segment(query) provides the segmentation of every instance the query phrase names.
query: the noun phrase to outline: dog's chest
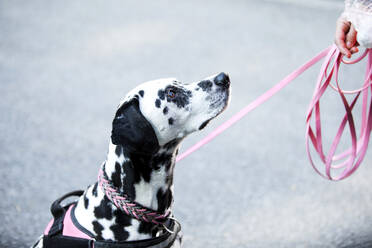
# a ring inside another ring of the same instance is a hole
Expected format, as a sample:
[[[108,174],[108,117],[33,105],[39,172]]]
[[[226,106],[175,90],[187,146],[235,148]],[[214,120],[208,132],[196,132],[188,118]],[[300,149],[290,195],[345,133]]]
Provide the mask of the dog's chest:
[[[75,211],[76,217],[79,224],[93,234],[97,240],[106,240],[119,241],[138,240],[151,238],[152,236],[151,224],[140,222],[127,215],[113,205],[100,188],[96,183],[88,188],[78,202]]]
[[[108,177],[120,188],[131,197],[132,200],[141,205],[160,212],[164,212],[169,209],[173,200],[172,183],[172,177],[169,176],[171,168],[169,160],[159,154],[155,160],[157,163],[152,164],[154,169],[150,170],[146,169],[141,169],[141,163],[134,164],[131,160],[125,159],[121,153],[116,148],[115,159],[112,158],[107,160],[103,167]],[[79,200],[76,209],[76,216],[79,223],[93,234],[100,240],[107,240],[122,241],[143,239],[150,238],[155,236],[159,228],[155,225],[151,223],[141,222],[127,215],[116,207],[107,197],[97,183],[88,187],[84,194]]]

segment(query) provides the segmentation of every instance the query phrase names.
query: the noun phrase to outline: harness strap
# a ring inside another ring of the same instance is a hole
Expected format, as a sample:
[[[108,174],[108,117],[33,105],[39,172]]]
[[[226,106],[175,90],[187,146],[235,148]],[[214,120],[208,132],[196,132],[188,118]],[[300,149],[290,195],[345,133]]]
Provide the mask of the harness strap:
[[[75,231],[83,232],[79,226],[72,222],[66,222],[66,220],[71,220],[73,216],[71,211],[74,207],[75,202],[70,203],[65,206],[60,205],[62,201],[72,196],[83,196],[84,191],[80,190],[68,193],[54,201],[51,207],[51,211],[54,219],[52,221],[48,226],[43,238],[43,247],[46,248],[117,248],[170,248],[177,238],[181,229],[180,224],[172,219],[170,219],[163,224],[172,232],[167,232],[157,237],[143,240],[118,242],[110,241],[97,241],[92,238],[91,239],[71,233],[67,232],[66,234],[65,230],[70,224],[74,225]],[[76,237],[68,236],[68,235],[73,235]]]
[[[61,202],[66,199],[72,196],[76,196],[81,197],[79,196],[83,195],[84,191],[80,190],[76,191],[74,191],[66,194],[54,201],[50,209],[54,219],[53,223],[49,230],[48,235],[53,236],[58,234],[62,234],[63,228],[63,223],[66,212],[66,210],[72,203],[69,204],[64,207],[61,206]]]
[[[60,235],[50,236],[48,235],[43,237],[43,247],[46,248],[94,248],[98,247],[94,245],[93,240],[84,239],[66,236]]]

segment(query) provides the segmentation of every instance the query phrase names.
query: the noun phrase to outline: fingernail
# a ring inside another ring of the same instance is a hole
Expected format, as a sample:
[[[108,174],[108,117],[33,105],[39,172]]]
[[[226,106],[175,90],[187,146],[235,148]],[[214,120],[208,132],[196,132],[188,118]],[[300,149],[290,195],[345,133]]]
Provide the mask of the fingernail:
[[[346,45],[349,49],[352,45],[350,41],[349,40],[346,44]]]

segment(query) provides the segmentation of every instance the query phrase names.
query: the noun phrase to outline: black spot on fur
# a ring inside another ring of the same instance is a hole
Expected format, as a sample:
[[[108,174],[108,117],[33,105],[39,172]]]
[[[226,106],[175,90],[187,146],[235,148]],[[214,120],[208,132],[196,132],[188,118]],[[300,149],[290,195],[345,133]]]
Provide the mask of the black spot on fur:
[[[155,225],[151,223],[141,222],[139,226],[138,231],[140,233],[147,234],[151,234],[153,238],[154,236],[155,238],[155,236],[157,232],[157,230],[156,225]]]
[[[140,177],[136,171],[133,167],[133,165],[130,161],[126,161],[123,165],[122,167],[125,174],[125,178],[123,182],[122,191],[126,193],[131,199],[135,199],[135,190],[134,185],[135,183],[140,181]]]
[[[156,99],[155,104],[156,107],[159,108],[160,108],[161,104],[161,101],[158,99]]]
[[[206,120],[208,121],[203,122],[199,128],[199,130],[201,130],[206,127],[206,126],[209,122],[211,120]]]
[[[102,233],[103,229],[104,229],[102,225],[97,221],[93,221],[92,225],[93,224],[94,233],[95,232],[97,236],[96,237],[97,240],[103,240]]]
[[[131,156],[132,164],[133,162],[133,167],[136,168],[132,171],[133,173],[134,179],[137,184],[141,179],[141,178],[146,182],[150,182],[151,178],[151,174],[154,168],[152,167],[151,162],[151,157],[146,158],[146,157],[138,155],[133,155],[135,156]]]
[[[119,223],[125,226],[127,226],[131,225],[131,217],[130,217],[127,215],[122,211],[118,209],[116,209],[113,214],[116,218],[115,222],[119,224]]]
[[[165,149],[169,150],[173,149],[180,143],[180,139],[174,139],[170,141],[163,146]]]
[[[173,118],[169,118],[168,121],[169,125],[173,125],[174,121],[174,119]]]
[[[115,164],[115,171],[112,173],[111,178],[113,183],[116,187],[121,188],[122,186],[121,174],[122,170],[121,172],[121,167],[119,163],[117,161]]]
[[[125,157],[129,158],[129,160],[125,161],[123,165],[121,165],[122,171],[125,175],[124,180],[122,177],[122,192],[128,195],[130,199],[135,199],[136,196],[135,191],[134,184],[138,183],[142,180],[148,183],[151,179],[151,175],[154,170],[158,170],[161,166],[165,165],[167,171],[172,164],[172,156],[171,152],[158,153],[151,156],[147,156],[135,154],[129,154],[124,150]],[[168,151],[176,147],[180,141],[178,138],[167,143],[164,147]]]
[[[92,195],[96,197],[98,196],[97,185],[98,187],[98,182],[94,184],[92,191]]]
[[[161,100],[165,100],[165,91],[163,90],[159,90],[158,93],[158,95]]]
[[[166,179],[166,184],[170,186],[171,185],[173,184],[173,176],[167,176]]]
[[[89,200],[86,195],[86,191],[84,194],[84,205],[85,209],[88,209],[89,204]]]
[[[166,171],[170,171],[168,170],[170,169],[172,165],[172,161],[168,160],[170,161],[168,161],[165,163],[165,167]]]
[[[198,86],[204,91],[210,92],[212,88],[213,84],[211,81],[207,80],[204,80],[200,82],[199,81]]]
[[[161,212],[165,212],[166,209],[169,208],[171,204],[173,199],[171,190],[167,189],[164,193],[162,189],[159,189],[157,193],[158,207],[158,211]]]
[[[145,182],[149,182],[151,178],[151,174],[154,168],[153,169],[151,161],[153,155],[149,156],[144,155],[140,154],[133,154],[125,153],[125,156],[131,160],[126,161],[122,167],[124,171],[125,175],[124,183],[123,188],[124,192],[133,199],[135,198],[134,184],[140,182],[142,178]]]
[[[118,225],[116,224],[112,226],[111,225],[110,230],[113,232],[115,240],[120,241],[124,241],[128,239],[129,235],[129,234],[124,228],[122,225]]]
[[[144,92],[145,91],[141,90],[137,93],[142,97],[144,96]]]
[[[183,108],[189,104],[190,102],[190,100],[189,100],[192,95],[192,92],[181,87],[168,86],[166,89],[164,94],[166,94],[167,100],[167,102],[170,102],[175,103],[178,108]],[[172,97],[166,93],[170,91],[174,92],[175,93],[171,95],[174,97]]]
[[[117,209],[113,212],[113,216],[115,216],[115,224],[109,228],[113,231],[113,232],[115,239],[119,241],[124,241],[128,239],[129,235],[129,233],[122,227],[128,226],[132,225],[131,224],[132,217],[131,217],[127,215],[122,211],[118,209]]]
[[[121,145],[117,145],[115,149],[115,154],[119,157],[122,155],[123,151],[122,146]]]
[[[127,215],[122,211],[118,209],[116,209],[113,214],[116,218],[115,222],[118,224],[123,224],[121,225],[127,226],[131,225],[131,217],[130,217]]]
[[[163,114],[166,115],[168,112],[168,107],[165,107],[163,110]]]
[[[166,170],[168,170],[171,164],[172,160],[172,154],[166,153],[159,153],[161,154],[157,154],[153,157],[152,164],[152,168],[154,168],[156,170],[160,169],[160,166],[164,165],[166,166]]]
[[[100,203],[100,205],[94,208],[94,214],[97,219],[103,218],[109,220],[111,220],[113,216],[112,213],[112,204],[110,200],[108,199],[106,195],[105,195],[103,200]]]
[[[115,216],[115,222],[110,228],[114,235],[114,239],[120,241],[124,241],[128,239],[129,233],[125,231],[124,227],[131,225],[132,217],[128,216],[121,210],[117,209],[113,211],[113,205],[105,195],[104,198],[98,207],[97,206],[94,210],[95,217],[98,219],[105,218],[103,219],[112,220]],[[93,224],[94,230],[97,235],[97,240],[102,240],[102,230],[104,229],[102,225],[97,222],[99,221],[94,221]]]

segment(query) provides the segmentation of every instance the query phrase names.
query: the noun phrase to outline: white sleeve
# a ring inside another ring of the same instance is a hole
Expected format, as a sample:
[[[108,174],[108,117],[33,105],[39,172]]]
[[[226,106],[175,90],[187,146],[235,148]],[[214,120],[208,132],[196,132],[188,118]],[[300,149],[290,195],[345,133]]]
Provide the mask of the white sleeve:
[[[357,37],[359,44],[363,46],[368,48],[372,48],[372,0],[345,0],[345,10],[342,15],[349,21],[353,24],[357,31],[358,32]]]

